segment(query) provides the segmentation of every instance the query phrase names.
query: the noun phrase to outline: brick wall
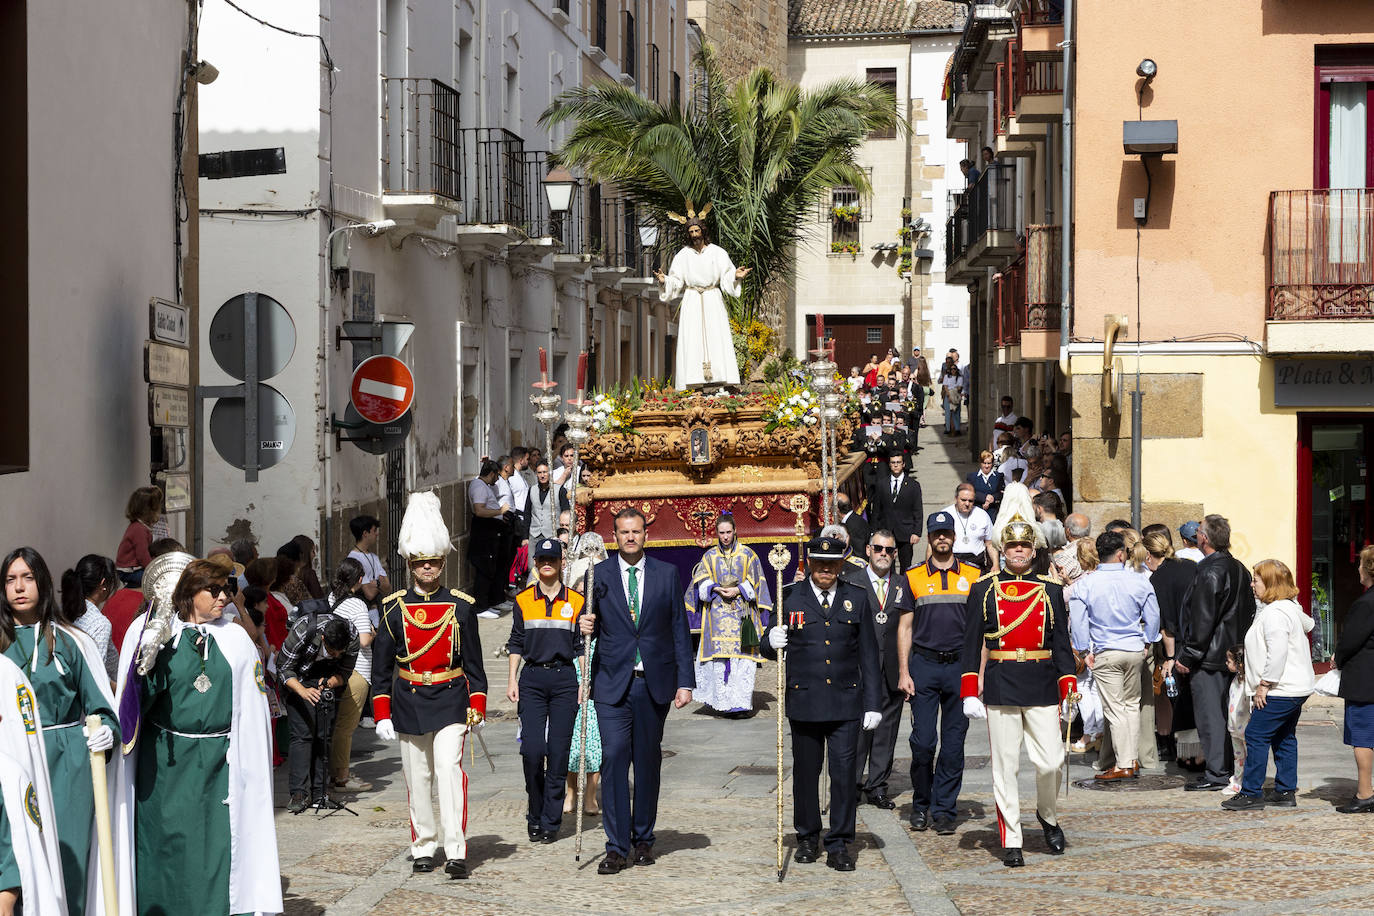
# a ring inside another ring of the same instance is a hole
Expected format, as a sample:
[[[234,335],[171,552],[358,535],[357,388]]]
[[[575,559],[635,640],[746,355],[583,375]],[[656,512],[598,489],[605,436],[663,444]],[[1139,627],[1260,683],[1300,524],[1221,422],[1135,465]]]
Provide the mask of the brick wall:
[[[715,46],[726,78],[732,81],[744,76],[756,65],[767,67],[776,74],[785,76],[787,69],[787,42],[788,4],[783,0],[689,0],[687,16],[697,22],[709,42]]]

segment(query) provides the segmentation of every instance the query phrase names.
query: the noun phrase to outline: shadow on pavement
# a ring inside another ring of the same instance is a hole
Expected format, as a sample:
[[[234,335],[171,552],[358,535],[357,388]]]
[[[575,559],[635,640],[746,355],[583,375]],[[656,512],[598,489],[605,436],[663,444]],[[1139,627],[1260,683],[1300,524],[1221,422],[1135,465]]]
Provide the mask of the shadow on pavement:
[[[654,850],[656,858],[671,852],[709,848],[711,844],[710,840],[705,834],[684,832],[672,830],[656,831]]]
[[[1356,780],[1348,778],[1333,778],[1329,777],[1324,779],[1324,785],[1318,786],[1300,794],[1300,798],[1317,800],[1329,802],[1334,807],[1348,803],[1355,794]]]
[[[495,835],[482,835],[468,838],[468,860],[470,870],[484,863],[508,858],[516,852],[517,848],[514,843],[504,841],[502,837]]]

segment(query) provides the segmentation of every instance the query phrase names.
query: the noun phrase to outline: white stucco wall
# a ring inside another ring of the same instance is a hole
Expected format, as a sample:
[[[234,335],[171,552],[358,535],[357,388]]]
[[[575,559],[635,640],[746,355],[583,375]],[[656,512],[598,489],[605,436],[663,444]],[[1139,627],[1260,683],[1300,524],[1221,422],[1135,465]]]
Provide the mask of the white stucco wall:
[[[141,365],[150,297],[175,298],[172,216],[173,116],[186,18],[184,2],[157,0],[131,5],[52,0],[27,5],[29,216],[29,470],[0,476],[0,550],[27,543],[45,555],[55,577],[87,552],[113,556],[126,523],[122,514],[130,491],[150,482],[147,400]]]

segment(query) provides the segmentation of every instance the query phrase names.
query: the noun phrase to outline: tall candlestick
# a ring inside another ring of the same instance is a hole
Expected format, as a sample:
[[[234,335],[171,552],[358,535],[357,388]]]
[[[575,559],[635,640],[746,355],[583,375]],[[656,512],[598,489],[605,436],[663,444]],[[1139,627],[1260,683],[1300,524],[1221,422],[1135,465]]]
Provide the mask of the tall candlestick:
[[[818,344],[818,349],[824,348],[825,332],[824,314],[817,313],[816,318],[816,329]]]
[[[541,377],[541,382],[548,382],[548,369],[547,350],[543,347],[538,347],[539,358],[539,362]]]
[[[579,401],[582,399],[585,388],[587,365],[587,354],[585,351],[579,354],[577,376],[577,396]]]

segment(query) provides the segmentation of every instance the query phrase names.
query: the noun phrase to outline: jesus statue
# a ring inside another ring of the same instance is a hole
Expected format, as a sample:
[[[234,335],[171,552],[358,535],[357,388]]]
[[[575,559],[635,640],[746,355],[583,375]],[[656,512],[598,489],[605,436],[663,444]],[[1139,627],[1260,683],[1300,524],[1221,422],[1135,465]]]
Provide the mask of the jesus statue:
[[[738,385],[740,381],[733,340],[722,294],[739,296],[741,282],[753,268],[735,266],[726,252],[708,240],[704,219],[712,205],[708,203],[698,214],[688,200],[686,218],[670,212],[668,217],[685,224],[689,243],[674,256],[667,275],[655,270],[655,277],[662,284],[661,301],[668,302],[682,296],[675,360],[677,389],[713,385]]]

